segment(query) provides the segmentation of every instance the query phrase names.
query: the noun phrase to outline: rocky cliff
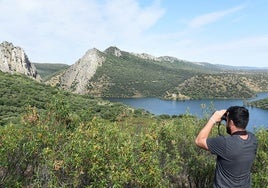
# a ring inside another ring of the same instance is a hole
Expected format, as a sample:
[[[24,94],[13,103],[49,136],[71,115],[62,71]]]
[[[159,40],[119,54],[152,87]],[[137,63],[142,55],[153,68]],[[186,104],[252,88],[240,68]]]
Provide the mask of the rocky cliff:
[[[26,75],[35,79],[39,81],[41,80],[41,78],[37,71],[35,67],[29,60],[23,49],[20,47],[16,47],[11,43],[5,41],[0,44],[0,71],[4,72],[13,73],[18,73]]]
[[[66,90],[73,91],[71,92],[82,94],[88,93],[88,88],[89,80],[92,78],[96,71],[98,67],[102,66],[102,64],[105,60],[105,57],[101,55],[101,52],[94,48],[95,49],[88,50],[82,58],[81,58],[60,75],[58,75],[56,81],[54,76],[53,85],[58,85],[62,88]]]

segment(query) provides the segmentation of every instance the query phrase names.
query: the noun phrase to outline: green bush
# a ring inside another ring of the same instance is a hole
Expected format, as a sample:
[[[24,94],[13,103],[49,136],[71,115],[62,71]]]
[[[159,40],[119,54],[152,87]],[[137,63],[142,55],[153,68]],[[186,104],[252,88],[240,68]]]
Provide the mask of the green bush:
[[[258,149],[256,158],[254,162],[252,176],[253,187],[267,187],[268,185],[268,152],[267,154],[268,148],[268,131],[266,130],[259,130],[256,135],[257,135],[258,141]]]
[[[0,153],[0,185],[7,187],[21,187],[25,186],[40,187],[210,187],[213,179],[215,164],[215,157],[207,152],[195,146],[194,141],[195,137],[206,121],[188,115],[166,119],[158,119],[147,116],[143,118],[133,116],[119,122],[111,122],[95,116],[90,120],[76,119],[76,121],[70,120],[69,112],[59,105],[57,108],[52,106],[46,114],[40,113],[34,108],[29,108],[27,112],[22,118],[22,122],[16,125],[12,124],[0,127],[0,142],[1,146]],[[267,131],[259,130],[256,134],[259,140],[259,147],[256,160],[252,170],[253,187],[266,187],[268,183],[267,174],[268,158]],[[212,134],[218,134],[216,128]],[[73,125],[71,130],[69,125]]]

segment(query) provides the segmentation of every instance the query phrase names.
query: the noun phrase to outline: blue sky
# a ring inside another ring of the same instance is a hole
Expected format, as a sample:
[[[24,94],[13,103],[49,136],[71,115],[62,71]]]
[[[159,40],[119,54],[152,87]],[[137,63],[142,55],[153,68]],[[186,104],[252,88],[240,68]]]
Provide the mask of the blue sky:
[[[268,10],[268,0],[226,0],[222,1],[208,0],[103,0],[0,0],[0,42],[5,41],[11,42],[16,46],[22,47],[32,62],[40,62],[73,64],[84,55],[87,50],[96,48],[102,51],[111,46],[115,46],[124,51],[139,53],[147,53],[157,57],[162,56],[171,56],[186,60],[197,62],[206,62],[217,64],[258,67],[268,67]]]

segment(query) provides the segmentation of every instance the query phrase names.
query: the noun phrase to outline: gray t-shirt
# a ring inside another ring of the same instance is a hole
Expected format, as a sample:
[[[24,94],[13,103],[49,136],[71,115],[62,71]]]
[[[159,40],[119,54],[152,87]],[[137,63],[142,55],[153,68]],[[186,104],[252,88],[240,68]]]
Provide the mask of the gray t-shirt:
[[[227,188],[234,187],[246,188],[251,187],[251,183],[250,172],[254,159],[256,155],[257,147],[257,140],[254,134],[248,132],[248,138],[244,141],[239,135],[225,136],[220,136],[213,138],[208,138],[207,141],[208,148],[211,153],[217,155],[217,160],[214,181],[213,187]]]

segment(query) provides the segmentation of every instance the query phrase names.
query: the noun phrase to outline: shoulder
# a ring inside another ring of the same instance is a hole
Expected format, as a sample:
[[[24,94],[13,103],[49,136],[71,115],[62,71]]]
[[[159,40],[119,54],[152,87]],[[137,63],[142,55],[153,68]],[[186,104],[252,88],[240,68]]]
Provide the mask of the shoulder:
[[[208,138],[206,142],[207,142],[208,148],[211,152],[212,151],[217,148],[221,148],[226,146],[226,144],[230,138],[230,136],[216,136],[218,137],[214,137]]]
[[[247,131],[248,135],[255,137],[256,137],[255,134],[251,133],[253,132]]]
[[[248,131],[248,135],[250,140],[257,141],[257,139],[256,135],[251,132]]]
[[[221,136],[211,137],[207,139],[207,142],[218,142],[218,141],[222,142],[226,141],[232,137],[228,135],[229,136]]]
[[[248,132],[249,137],[248,140],[250,142],[255,145],[257,145],[258,141],[256,136],[254,136],[256,135],[251,132]]]

